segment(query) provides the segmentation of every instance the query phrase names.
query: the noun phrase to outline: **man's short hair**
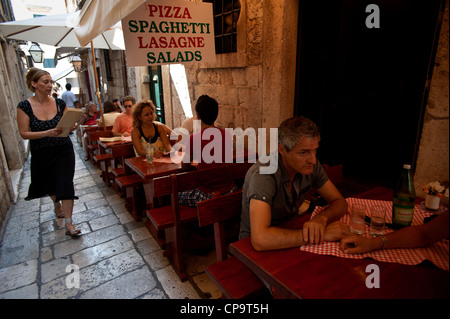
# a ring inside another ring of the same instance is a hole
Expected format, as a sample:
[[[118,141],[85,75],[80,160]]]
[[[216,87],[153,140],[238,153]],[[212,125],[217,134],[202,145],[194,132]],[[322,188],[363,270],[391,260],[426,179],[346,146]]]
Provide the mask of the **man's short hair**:
[[[197,112],[199,119],[203,122],[208,125],[210,125],[214,124],[214,123],[217,118],[218,114],[218,102],[214,99],[210,97],[207,95],[203,95],[198,98],[198,99],[195,106],[195,111]]]
[[[69,83],[65,83],[67,84],[65,86],[66,90],[70,91],[72,87],[73,86]]]
[[[284,120],[280,125],[278,131],[278,142],[284,146],[287,152],[288,152],[297,145],[302,137],[320,137],[320,133],[319,129],[315,123],[309,119],[303,116],[295,117]]]
[[[126,101],[131,101],[133,105],[136,104],[136,101],[134,97],[132,96],[125,96],[123,100],[123,104],[125,104]]]

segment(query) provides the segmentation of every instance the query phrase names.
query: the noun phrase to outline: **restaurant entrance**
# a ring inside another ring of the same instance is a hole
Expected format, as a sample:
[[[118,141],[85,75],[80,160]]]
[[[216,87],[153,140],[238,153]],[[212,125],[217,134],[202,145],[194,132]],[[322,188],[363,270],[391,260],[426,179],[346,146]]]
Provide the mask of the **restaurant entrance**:
[[[333,0],[311,1],[300,1],[299,15],[296,92],[294,115],[305,115],[320,125],[322,137],[318,157],[322,164],[344,164],[344,176],[382,186],[392,187],[399,176],[403,163],[415,163],[420,136],[427,93],[426,82],[430,75],[430,62],[434,62],[435,36],[439,34],[438,16],[446,1],[383,0],[375,2],[379,8],[379,28],[369,28],[365,21],[372,11],[366,12],[366,7],[374,1],[346,0]]]

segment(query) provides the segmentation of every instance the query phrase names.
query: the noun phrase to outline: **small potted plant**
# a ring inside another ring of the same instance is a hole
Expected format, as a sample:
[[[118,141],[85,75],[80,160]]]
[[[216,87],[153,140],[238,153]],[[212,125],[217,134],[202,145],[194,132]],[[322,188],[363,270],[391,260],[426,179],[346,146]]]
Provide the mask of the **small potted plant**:
[[[440,205],[440,199],[444,196],[448,197],[449,196],[449,192],[448,187],[445,187],[441,185],[438,181],[434,181],[427,184],[423,186],[423,190],[426,195],[425,202],[425,207],[430,210],[438,210]]]

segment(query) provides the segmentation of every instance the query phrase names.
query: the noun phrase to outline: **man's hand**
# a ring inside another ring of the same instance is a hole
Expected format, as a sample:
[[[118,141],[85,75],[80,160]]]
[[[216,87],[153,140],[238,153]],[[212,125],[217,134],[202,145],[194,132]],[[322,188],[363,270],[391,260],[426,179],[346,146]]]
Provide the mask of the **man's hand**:
[[[325,232],[324,241],[329,242],[334,241],[338,241],[345,237],[350,235],[351,234],[348,225],[340,222],[339,221],[335,221],[327,226],[325,230]]]
[[[321,244],[324,240],[325,230],[327,222],[327,217],[320,215],[316,215],[309,221],[304,223],[303,228],[303,244]]]

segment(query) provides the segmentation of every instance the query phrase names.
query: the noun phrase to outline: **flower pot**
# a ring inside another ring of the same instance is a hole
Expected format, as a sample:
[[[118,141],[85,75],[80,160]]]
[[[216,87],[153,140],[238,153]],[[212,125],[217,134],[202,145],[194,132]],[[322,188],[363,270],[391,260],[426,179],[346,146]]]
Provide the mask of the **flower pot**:
[[[425,200],[425,206],[427,209],[434,210],[438,210],[440,205],[440,199],[438,196],[430,195],[427,194]]]

